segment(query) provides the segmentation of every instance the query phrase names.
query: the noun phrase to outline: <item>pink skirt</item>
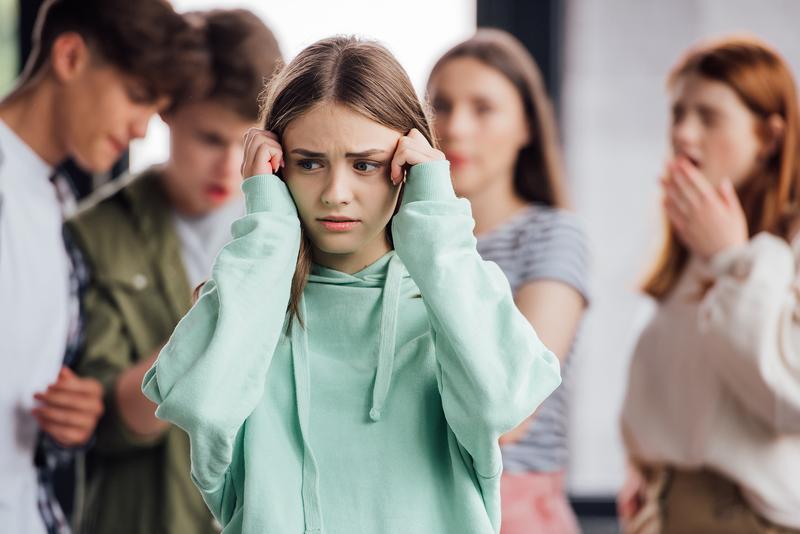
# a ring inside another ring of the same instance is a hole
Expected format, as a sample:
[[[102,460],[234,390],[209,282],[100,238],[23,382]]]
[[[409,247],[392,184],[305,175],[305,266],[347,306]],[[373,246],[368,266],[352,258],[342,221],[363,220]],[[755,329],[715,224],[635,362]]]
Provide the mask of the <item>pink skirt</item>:
[[[503,473],[501,480],[501,499],[502,513],[501,534],[579,534],[580,530],[577,520],[565,494],[564,472],[544,473],[528,472],[530,473]]]

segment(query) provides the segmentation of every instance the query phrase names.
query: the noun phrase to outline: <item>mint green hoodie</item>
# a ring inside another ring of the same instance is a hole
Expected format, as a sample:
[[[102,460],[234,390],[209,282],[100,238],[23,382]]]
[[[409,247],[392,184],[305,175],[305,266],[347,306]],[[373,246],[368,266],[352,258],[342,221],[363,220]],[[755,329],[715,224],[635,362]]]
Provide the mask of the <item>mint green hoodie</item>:
[[[499,481],[502,468],[498,437],[523,421],[560,383],[558,359],[546,349],[516,307],[505,276],[495,264],[482,261],[476,250],[469,202],[454,196],[446,160],[411,167],[401,206],[391,225],[396,250],[352,276],[315,265],[300,303],[304,326],[287,320],[287,304],[300,241],[300,223],[290,193],[279,177],[258,175],[244,182],[248,214],[233,225],[233,241],[222,250],[198,302],[177,326],[171,338],[144,379],[143,392],[159,406],[156,415],[183,428],[190,435],[192,477],[226,533],[279,534],[486,534],[500,531]]]

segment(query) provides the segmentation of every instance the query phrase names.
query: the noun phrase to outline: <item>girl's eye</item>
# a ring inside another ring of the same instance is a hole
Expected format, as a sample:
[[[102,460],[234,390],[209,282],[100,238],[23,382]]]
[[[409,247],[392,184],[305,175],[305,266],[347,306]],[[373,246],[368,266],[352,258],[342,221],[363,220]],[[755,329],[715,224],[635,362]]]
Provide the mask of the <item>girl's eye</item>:
[[[718,115],[711,111],[704,111],[700,113],[700,117],[702,122],[705,126],[714,126],[718,121]]]
[[[451,105],[447,102],[440,99],[433,100],[432,107],[435,113],[446,113],[451,111]]]
[[[297,164],[301,169],[309,171],[318,169],[322,166],[318,161],[310,160],[300,160]]]
[[[355,169],[360,172],[371,172],[378,169],[381,165],[379,163],[363,161],[359,161],[354,164]]]
[[[678,124],[682,120],[685,114],[685,109],[681,106],[676,106],[678,105],[672,107],[672,124]]]

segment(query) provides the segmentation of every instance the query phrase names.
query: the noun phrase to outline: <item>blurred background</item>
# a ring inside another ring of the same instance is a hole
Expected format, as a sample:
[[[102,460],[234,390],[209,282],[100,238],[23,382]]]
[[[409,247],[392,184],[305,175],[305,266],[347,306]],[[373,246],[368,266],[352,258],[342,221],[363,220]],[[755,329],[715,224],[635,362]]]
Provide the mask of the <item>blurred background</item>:
[[[421,95],[432,63],[449,47],[469,36],[478,27],[498,27],[510,31],[525,43],[541,67],[557,109],[574,207],[585,223],[593,247],[592,284],[593,299],[575,358],[571,428],[570,494],[587,532],[613,531],[614,497],[624,476],[624,458],[617,424],[632,346],[652,307],[635,289],[658,248],[661,228],[658,177],[667,153],[668,105],[664,78],[683,50],[700,39],[736,32],[754,33],[779,49],[798,74],[800,65],[800,1],[791,0],[407,0],[398,3],[376,0],[297,0],[293,2],[270,0],[176,0],[172,2],[179,11],[225,7],[245,7],[261,15],[277,36],[287,60],[313,41],[335,33],[354,34],[377,39],[387,45],[404,65]],[[0,0],[0,96],[8,90],[30,50],[30,35],[39,0]],[[145,139],[135,143],[109,176],[89,176],[72,169],[85,194],[102,182],[129,170],[139,171],[168,157],[167,126],[154,118]]]

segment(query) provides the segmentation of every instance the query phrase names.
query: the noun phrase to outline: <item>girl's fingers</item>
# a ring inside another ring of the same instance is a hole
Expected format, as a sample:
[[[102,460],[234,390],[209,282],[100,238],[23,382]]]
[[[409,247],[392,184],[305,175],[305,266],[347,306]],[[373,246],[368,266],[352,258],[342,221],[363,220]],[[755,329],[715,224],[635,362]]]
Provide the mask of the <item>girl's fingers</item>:
[[[431,160],[425,153],[415,146],[405,146],[401,147],[396,151],[395,156],[392,162],[392,179],[395,185],[403,180],[403,166],[411,166]]]
[[[687,217],[679,207],[675,203],[668,199],[665,199],[664,204],[664,208],[669,221],[680,233],[685,229],[687,221]]]
[[[269,152],[269,147],[264,143],[259,144],[253,143],[250,148],[250,152],[248,156],[248,162],[247,173],[250,177],[261,173],[257,172],[264,168],[266,163],[271,159]]]
[[[427,141],[424,136],[418,129],[414,128],[413,128],[408,132],[407,137],[416,141],[421,141],[427,144]]]
[[[277,172],[278,168],[282,165],[282,150],[275,133],[253,128],[248,131],[244,142],[242,172],[243,177],[246,178],[259,174],[272,173]]]
[[[677,167],[673,175],[673,179],[671,182],[673,192],[681,201],[685,205],[690,208],[697,206],[699,203],[700,198],[698,193],[693,186],[690,180],[686,175],[681,167]]]
[[[687,185],[693,193],[700,201],[707,202],[712,202],[718,198],[717,193],[699,169],[690,163],[682,160],[680,163]]]
[[[396,186],[403,178],[403,167],[416,165],[422,163],[435,160],[444,160],[445,156],[441,151],[434,149],[422,133],[416,129],[412,129],[406,136],[401,137],[398,141],[392,161],[391,168],[391,175],[392,181]]]
[[[246,178],[252,154],[252,145],[254,137],[254,129],[250,128],[245,134],[243,144],[243,156],[241,168],[241,172],[242,176]]]
[[[282,156],[282,152],[275,152],[272,156],[271,161],[270,159],[270,164],[272,168],[272,172],[274,175],[278,171],[281,166]]]
[[[253,145],[253,141],[257,138],[258,132],[257,128],[249,128],[245,134],[245,137],[243,145],[243,154],[250,154],[252,145]]]
[[[678,187],[674,182],[668,182],[665,186],[664,190],[665,196],[664,195],[665,202],[668,202],[671,207],[679,212],[684,216],[688,217],[691,213],[691,206],[689,202]]]
[[[274,141],[263,138],[253,143],[251,148],[246,169],[248,176],[271,173],[276,172],[282,155],[282,152],[279,147],[275,146]]]
[[[390,165],[391,169],[391,176],[392,182],[396,185],[403,179],[403,172],[402,168],[406,163],[406,154],[401,145],[396,150]]]
[[[274,132],[266,130],[256,130],[259,132],[269,138],[277,142],[279,140],[278,136]]]

